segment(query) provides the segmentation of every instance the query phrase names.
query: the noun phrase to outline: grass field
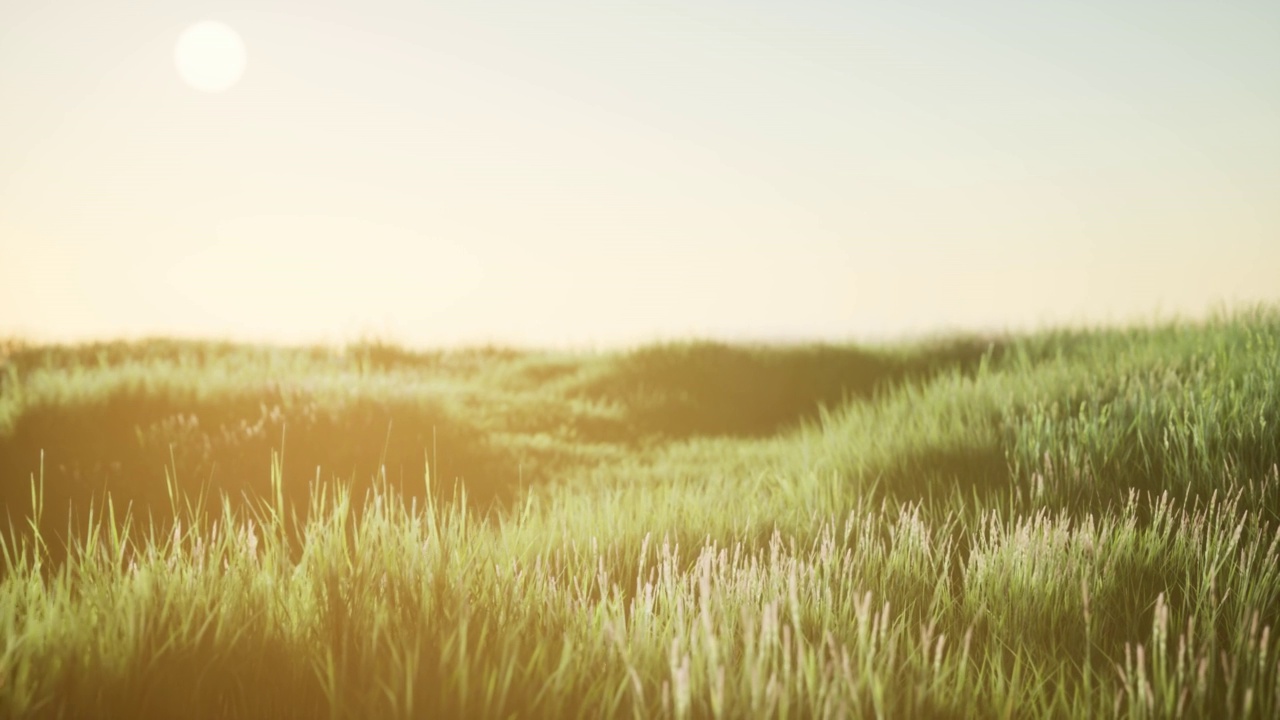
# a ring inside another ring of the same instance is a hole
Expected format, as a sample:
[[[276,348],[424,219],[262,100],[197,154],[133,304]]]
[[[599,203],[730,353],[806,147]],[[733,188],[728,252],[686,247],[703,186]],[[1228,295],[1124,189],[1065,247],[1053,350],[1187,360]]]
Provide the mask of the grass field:
[[[323,717],[1280,717],[1280,658],[1274,637],[1280,606],[1280,309],[1264,308],[1191,323],[930,341],[892,347],[666,344],[624,352],[542,353],[489,349],[418,354],[377,342],[331,351],[160,341],[69,347],[3,346],[0,376],[0,499],[7,513],[0,550],[0,716],[76,718]]]

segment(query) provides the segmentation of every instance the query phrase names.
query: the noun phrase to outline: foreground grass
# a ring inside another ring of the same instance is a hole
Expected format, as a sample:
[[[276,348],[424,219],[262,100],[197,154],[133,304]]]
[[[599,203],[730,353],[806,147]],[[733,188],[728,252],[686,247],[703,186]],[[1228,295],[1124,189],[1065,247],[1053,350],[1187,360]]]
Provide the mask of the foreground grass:
[[[86,363],[82,356],[26,354],[11,362],[5,389],[13,453],[42,426],[28,418],[103,419],[104,407],[130,407],[138,446],[173,407],[249,405],[273,361],[272,382],[312,384],[283,392],[289,414],[309,405],[360,441],[389,419],[411,425],[405,405],[376,405],[403,396],[449,409],[427,419],[469,421],[478,460],[459,465],[473,475],[404,480],[391,471],[313,479],[306,493],[291,487],[286,463],[255,442],[210,451],[230,465],[258,453],[260,489],[248,499],[172,480],[194,460],[169,456],[170,475],[131,506],[88,493],[70,527],[56,480],[39,482],[0,550],[0,708],[8,715],[94,717],[597,717],[604,715],[673,717],[1280,716],[1280,663],[1272,639],[1280,606],[1280,315],[1264,310],[1196,325],[1041,335],[991,345],[974,356],[945,345],[819,360],[825,352],[678,346],[617,356],[565,357],[490,354],[459,370],[460,357],[400,357],[355,373],[308,355],[260,355],[260,365],[148,355]],[[831,378],[758,394],[715,386],[707,367],[774,379],[830,367]],[[547,475],[498,506],[466,497],[479,471],[522,480],[525,462]],[[131,372],[154,387],[120,381]]]

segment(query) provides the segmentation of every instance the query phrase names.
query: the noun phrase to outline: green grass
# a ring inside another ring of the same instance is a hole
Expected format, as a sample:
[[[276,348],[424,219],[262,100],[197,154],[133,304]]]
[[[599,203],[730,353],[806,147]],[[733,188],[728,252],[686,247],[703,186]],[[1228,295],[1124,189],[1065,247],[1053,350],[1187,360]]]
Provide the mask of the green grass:
[[[536,353],[491,349],[420,354],[372,342],[337,351],[152,341],[75,347],[5,346],[0,352],[0,497],[9,519],[0,547],[0,715],[28,717],[1280,717],[1280,661],[1273,638],[1280,615],[1280,310],[1265,308],[1195,323],[941,340],[889,348],[736,346],[686,342],[613,353]]]

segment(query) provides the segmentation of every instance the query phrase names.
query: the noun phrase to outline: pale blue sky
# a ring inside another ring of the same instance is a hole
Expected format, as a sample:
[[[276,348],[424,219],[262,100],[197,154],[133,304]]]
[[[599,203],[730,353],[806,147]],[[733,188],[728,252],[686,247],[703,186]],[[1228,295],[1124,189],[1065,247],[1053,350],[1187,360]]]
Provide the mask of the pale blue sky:
[[[371,332],[421,344],[480,342],[611,344],[678,336],[847,338],[1198,314],[1218,302],[1280,301],[1280,4],[1273,2],[1010,2],[719,2],[118,2],[9,0],[0,6],[0,332],[56,339],[151,334],[338,341]],[[212,96],[186,87],[173,67],[173,46],[181,30],[205,18],[227,23],[245,39],[249,70],[232,90]]]

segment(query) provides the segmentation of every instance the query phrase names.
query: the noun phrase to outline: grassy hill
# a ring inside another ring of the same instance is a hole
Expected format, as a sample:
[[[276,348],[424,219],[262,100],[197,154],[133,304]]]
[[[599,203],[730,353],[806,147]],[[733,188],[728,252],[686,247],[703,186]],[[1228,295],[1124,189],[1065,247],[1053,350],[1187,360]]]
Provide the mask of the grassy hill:
[[[1280,661],[1273,637],[1280,609],[1280,310],[1262,309],[1191,324],[939,340],[886,348],[675,343],[612,353],[537,353],[497,349],[420,353],[371,342],[338,350],[163,342],[0,348],[0,500],[8,516],[0,560],[0,715],[44,717],[789,717],[1280,716]]]

